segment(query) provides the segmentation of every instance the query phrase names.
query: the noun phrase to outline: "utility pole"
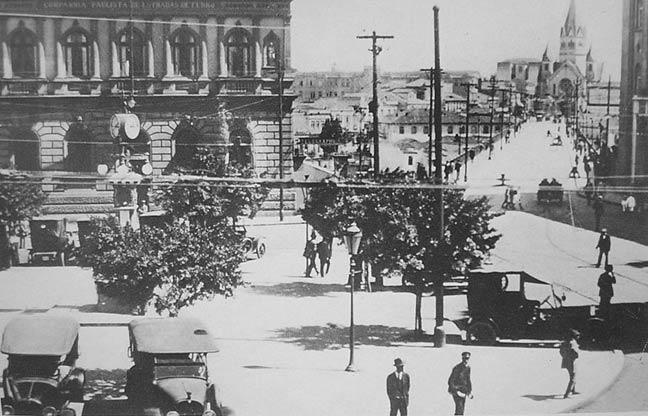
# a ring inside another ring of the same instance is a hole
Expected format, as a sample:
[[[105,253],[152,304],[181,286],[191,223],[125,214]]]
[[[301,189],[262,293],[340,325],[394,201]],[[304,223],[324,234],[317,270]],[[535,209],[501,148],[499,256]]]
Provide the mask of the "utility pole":
[[[608,81],[607,96],[607,101],[606,122],[606,133],[605,142],[604,140],[605,145],[608,145],[609,136],[610,114],[611,92],[611,76],[610,76]]]
[[[580,139],[579,138],[579,94],[580,80],[578,79],[576,80],[575,101],[575,128],[576,140]]]
[[[468,153],[470,122],[469,123],[470,113],[470,91],[473,84],[469,83],[461,84],[467,87],[466,110],[466,129],[465,133],[464,156],[464,182],[467,182],[468,156]]]
[[[278,108],[279,114],[278,113],[279,135],[279,177],[280,181],[279,194],[279,218],[281,222],[284,219],[283,212],[284,199],[283,184],[282,180],[284,179],[284,163],[283,140],[283,92],[284,70],[284,64],[283,59],[278,64],[278,88],[279,104]],[[282,49],[282,58],[283,56],[283,47]]]
[[[499,90],[502,94],[500,105],[500,150],[503,150],[504,130],[503,132],[503,115],[504,117],[502,106],[501,104],[504,102],[504,95],[505,89],[499,89]]]
[[[379,134],[378,130],[379,126],[378,113],[379,103],[378,105],[377,78],[377,56],[382,50],[382,48],[376,44],[377,39],[393,39],[395,36],[387,35],[377,35],[375,31],[373,31],[371,36],[357,36],[358,39],[372,39],[372,48],[368,51],[372,52],[373,76],[373,100],[369,110],[373,112],[374,148],[374,178],[377,179],[380,173],[379,139]]]
[[[432,155],[433,151],[434,119],[433,115],[434,101],[434,74],[434,67],[427,69],[422,69],[419,71],[429,72],[430,80],[430,89],[429,108],[428,131],[429,135],[428,150],[428,176],[431,180],[432,176],[432,170],[433,162]]]
[[[490,116],[489,137],[489,155],[488,159],[490,160],[492,159],[493,139],[493,125],[494,111],[495,91],[496,81],[494,76],[490,79],[491,85],[491,112]]]
[[[440,56],[439,33],[439,10],[438,6],[434,6],[434,38],[435,56],[434,79],[434,88],[435,94],[434,98],[435,152],[435,179],[438,187],[437,193],[439,224],[439,243],[445,239],[444,225],[443,179],[442,172],[442,143],[441,126],[442,122],[441,101],[441,77]],[[443,327],[444,321],[444,291],[443,280],[444,276],[440,275],[436,276],[434,288],[436,309],[435,312],[435,321],[434,344],[436,348],[444,347],[446,342],[446,335]]]

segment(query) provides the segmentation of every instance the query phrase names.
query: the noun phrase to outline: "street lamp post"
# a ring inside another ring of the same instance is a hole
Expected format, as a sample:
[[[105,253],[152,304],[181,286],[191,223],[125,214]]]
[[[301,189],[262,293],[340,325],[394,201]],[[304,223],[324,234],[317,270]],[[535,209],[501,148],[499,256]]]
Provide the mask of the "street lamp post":
[[[355,258],[358,252],[362,235],[362,231],[355,222],[351,226],[347,228],[344,239],[350,258],[350,317],[349,340],[349,363],[345,370],[345,371],[350,372],[356,371],[354,364],[354,298],[355,276]]]

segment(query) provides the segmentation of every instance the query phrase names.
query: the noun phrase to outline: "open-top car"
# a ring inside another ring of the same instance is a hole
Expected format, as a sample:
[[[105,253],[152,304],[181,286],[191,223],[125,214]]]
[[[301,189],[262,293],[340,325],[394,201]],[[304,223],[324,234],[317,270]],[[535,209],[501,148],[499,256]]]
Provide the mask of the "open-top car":
[[[138,413],[163,415],[221,416],[221,408],[216,396],[216,389],[208,377],[207,362],[207,355],[218,351],[214,340],[202,322],[192,318],[140,318],[129,322],[130,353],[134,363],[127,373],[126,393],[133,409]]]
[[[35,415],[52,415],[61,414],[69,416],[80,415],[83,408],[83,389],[85,378],[85,371],[75,366],[78,355],[78,339],[79,323],[74,317],[67,315],[41,314],[18,315],[6,325],[2,337],[1,352],[8,355],[8,366],[3,372],[3,385],[2,414]]]
[[[241,235],[243,239],[241,248],[245,256],[253,255],[259,258],[263,257],[266,251],[266,240],[263,236],[254,234],[249,232],[246,226],[242,225],[237,225],[235,229]]]
[[[644,339],[648,332],[648,303],[620,303],[611,305],[609,316],[602,316],[596,305],[590,304],[568,306],[562,305],[566,299],[565,294],[558,295],[553,285],[534,277],[523,271],[476,271],[469,273],[467,294],[468,314],[466,318],[455,320],[456,325],[466,332],[466,338],[468,342],[488,345],[496,343],[498,339],[558,340],[563,338],[568,330],[574,329],[580,332],[581,345],[588,347],[605,347],[617,345],[621,342],[631,342],[635,339]]]

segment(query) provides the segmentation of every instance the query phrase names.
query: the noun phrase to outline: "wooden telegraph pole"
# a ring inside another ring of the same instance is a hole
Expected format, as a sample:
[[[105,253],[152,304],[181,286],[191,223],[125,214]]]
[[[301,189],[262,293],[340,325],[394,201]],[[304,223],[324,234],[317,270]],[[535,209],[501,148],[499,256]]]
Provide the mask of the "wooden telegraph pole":
[[[357,36],[358,39],[372,39],[372,48],[368,51],[372,52],[373,76],[373,99],[370,105],[370,110],[373,114],[374,152],[374,178],[377,179],[379,175],[380,171],[379,142],[379,134],[378,130],[379,126],[378,112],[379,104],[378,106],[377,77],[377,57],[382,50],[382,48],[376,44],[377,39],[391,39],[395,36],[387,35],[378,35],[373,30],[372,35],[366,36]]]

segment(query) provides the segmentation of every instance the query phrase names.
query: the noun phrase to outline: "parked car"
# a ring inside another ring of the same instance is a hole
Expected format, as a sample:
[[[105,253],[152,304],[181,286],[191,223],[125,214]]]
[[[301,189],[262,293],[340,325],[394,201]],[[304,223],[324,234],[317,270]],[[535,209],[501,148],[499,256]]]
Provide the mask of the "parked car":
[[[259,235],[253,234],[248,232],[247,227],[243,225],[236,225],[236,231],[243,237],[242,250],[246,257],[253,255],[259,258],[263,257],[266,251],[266,241],[265,237]]]
[[[536,278],[523,271],[494,271],[492,272],[470,272],[469,276],[467,296],[468,306],[468,317],[455,320],[456,325],[466,332],[466,341],[471,343],[493,345],[500,339],[558,340],[563,338],[567,330],[574,329],[581,333],[581,345],[587,347],[607,347],[644,339],[648,333],[648,303],[620,303],[611,305],[609,318],[601,317],[596,305],[564,306],[565,294],[558,295],[552,285]]]
[[[0,350],[8,356],[8,366],[3,372],[2,382],[4,396],[2,400],[2,414],[35,415],[55,415],[60,414],[69,416],[80,415],[83,408],[83,390],[85,379],[85,370],[75,367],[78,356],[78,338],[79,322],[69,315],[42,314],[18,315],[8,323],[4,330]]]
[[[221,416],[221,408],[216,393],[216,386],[209,380],[207,366],[207,355],[218,351],[213,338],[201,322],[191,318],[140,318],[129,322],[130,347],[129,351],[134,364],[127,372],[126,394],[133,410],[138,414],[210,416]]]

